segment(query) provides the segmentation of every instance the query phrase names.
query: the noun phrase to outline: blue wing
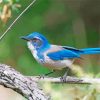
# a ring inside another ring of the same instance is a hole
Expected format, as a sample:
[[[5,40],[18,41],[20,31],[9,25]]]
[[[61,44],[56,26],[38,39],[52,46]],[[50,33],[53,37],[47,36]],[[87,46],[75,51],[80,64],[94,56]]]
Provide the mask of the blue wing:
[[[62,60],[68,58],[70,59],[75,58],[80,58],[80,56],[77,52],[73,52],[75,51],[68,49],[64,49],[63,47],[63,49],[55,52],[51,52],[47,54],[48,57],[53,60]]]

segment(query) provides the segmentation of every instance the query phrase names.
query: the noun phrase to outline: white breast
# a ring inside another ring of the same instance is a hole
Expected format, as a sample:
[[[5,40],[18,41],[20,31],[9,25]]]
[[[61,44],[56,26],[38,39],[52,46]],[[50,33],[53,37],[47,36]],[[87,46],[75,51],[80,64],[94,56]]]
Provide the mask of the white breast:
[[[28,47],[35,59],[38,60],[37,52],[33,45],[32,46],[31,42],[27,42]]]

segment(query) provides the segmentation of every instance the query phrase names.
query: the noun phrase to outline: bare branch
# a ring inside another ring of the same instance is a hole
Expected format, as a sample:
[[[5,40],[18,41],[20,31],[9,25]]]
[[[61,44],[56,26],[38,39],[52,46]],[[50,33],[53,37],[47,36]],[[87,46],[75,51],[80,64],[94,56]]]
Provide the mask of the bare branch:
[[[22,95],[29,100],[49,100],[49,97],[45,95],[45,93],[38,87],[37,83],[29,78],[26,77],[21,74],[12,68],[6,65],[2,64],[0,64],[0,84],[5,86],[5,87],[13,89],[13,90],[18,92],[18,93]]]
[[[2,64],[0,64],[0,85],[2,85],[8,88],[10,88],[22,95],[29,100],[50,100],[50,96],[48,96],[39,88],[41,87],[38,87],[37,83],[41,81],[45,82],[58,83],[79,84],[100,84],[100,79],[98,78],[80,78],[67,76],[66,81],[67,82],[62,82],[60,77],[55,78],[53,77],[47,77],[41,78],[38,76],[24,76],[12,68],[6,65]]]
[[[61,77],[53,78],[55,77],[47,77],[39,78],[39,76],[34,77],[30,76],[27,77],[32,79],[31,80],[38,82],[41,81],[49,82],[54,83],[64,83],[77,84],[100,84],[100,78],[80,78],[68,76],[66,78],[66,82],[62,82],[61,79]]]

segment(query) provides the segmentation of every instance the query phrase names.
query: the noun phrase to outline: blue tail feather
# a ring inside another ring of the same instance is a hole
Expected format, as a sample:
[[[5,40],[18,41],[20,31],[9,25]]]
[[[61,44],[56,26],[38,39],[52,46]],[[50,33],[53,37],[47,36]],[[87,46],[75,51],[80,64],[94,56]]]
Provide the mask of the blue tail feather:
[[[100,54],[100,48],[87,48],[83,49],[79,49],[84,52],[80,52],[81,55],[85,55],[86,53],[86,55],[91,54]]]

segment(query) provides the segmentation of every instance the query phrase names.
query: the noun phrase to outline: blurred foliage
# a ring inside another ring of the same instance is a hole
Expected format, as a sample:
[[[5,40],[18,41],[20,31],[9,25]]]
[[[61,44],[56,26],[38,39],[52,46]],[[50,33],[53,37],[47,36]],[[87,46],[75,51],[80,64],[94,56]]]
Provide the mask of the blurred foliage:
[[[4,63],[13,66],[18,70],[24,74],[27,75],[37,75],[46,73],[50,70],[42,66],[35,61],[27,47],[26,42],[22,40],[18,37],[28,34],[34,31],[40,32],[44,34],[48,39],[51,43],[62,45],[66,45],[73,46],[79,48],[96,47],[100,47],[100,20],[99,22],[100,16],[100,1],[98,0],[37,0],[35,4],[30,8],[28,10],[16,23],[10,30],[0,43],[0,63]],[[68,85],[55,85],[47,83],[46,83],[42,85],[46,91],[46,92],[50,93],[53,98],[53,100],[99,100],[100,98],[100,86],[98,85]],[[0,0],[0,36],[14,20],[27,6],[31,1],[32,0]],[[100,77],[100,60],[100,56],[98,55],[91,55],[89,56],[83,56],[81,60],[79,59],[76,60],[73,66],[73,73],[78,76],[81,77]],[[59,72],[55,75],[59,75],[63,72]]]
[[[63,85],[61,84],[56,84],[44,83],[46,84],[42,85],[46,93],[50,94],[52,98],[52,100],[100,100],[100,85],[96,85],[94,84],[95,85],[91,85],[79,84],[81,85],[73,84],[66,84],[68,85],[64,84]]]
[[[6,24],[9,19],[10,19],[12,15],[12,11],[14,10],[18,12],[18,8],[22,6],[16,2],[19,2],[19,0],[1,0],[0,3],[0,18],[2,25],[3,23]]]

